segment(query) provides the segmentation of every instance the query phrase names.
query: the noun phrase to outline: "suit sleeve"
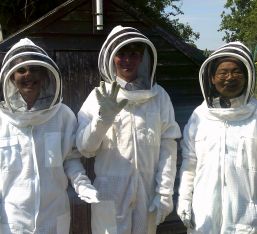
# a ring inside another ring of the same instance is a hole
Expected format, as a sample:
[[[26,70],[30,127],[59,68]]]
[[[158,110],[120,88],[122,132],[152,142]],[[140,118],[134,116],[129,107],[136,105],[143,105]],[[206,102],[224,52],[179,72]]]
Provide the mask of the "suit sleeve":
[[[195,140],[194,141],[195,136],[197,127],[197,119],[195,114],[193,113],[189,120],[184,129],[183,136],[183,140],[181,141],[182,153],[182,159],[183,157],[182,164],[180,170],[180,181],[179,190],[178,207],[182,210],[186,210],[191,209],[192,200],[194,183],[195,174],[197,162],[197,160],[195,152],[195,144],[194,146]]]
[[[173,188],[176,175],[177,150],[177,144],[176,139],[180,138],[181,136],[180,128],[175,120],[175,118],[173,106],[167,93],[163,91],[161,100],[160,102],[162,106],[161,109],[161,121],[162,119],[161,128],[161,134],[160,151],[158,167],[156,175],[156,181],[157,183],[156,192],[167,198],[167,201],[171,200],[173,193]],[[167,204],[171,204],[167,202]]]
[[[76,145],[80,153],[86,157],[91,157],[95,156],[95,153],[101,145],[106,133],[110,127],[112,123],[105,123],[99,116],[99,105],[96,98],[95,91],[94,89],[88,97],[82,106],[78,114],[78,120],[79,126],[77,131],[76,140]]]

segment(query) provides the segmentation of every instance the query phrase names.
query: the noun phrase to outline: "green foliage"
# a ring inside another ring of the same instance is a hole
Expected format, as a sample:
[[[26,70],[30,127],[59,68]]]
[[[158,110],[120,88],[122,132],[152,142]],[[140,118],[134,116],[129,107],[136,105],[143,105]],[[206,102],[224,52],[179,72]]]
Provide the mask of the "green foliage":
[[[253,49],[257,43],[257,0],[228,0],[224,6],[226,10],[221,13],[222,20],[219,31],[224,31],[225,33],[224,39],[226,42],[238,40],[244,42],[249,48]]]
[[[206,58],[210,56],[213,51],[206,49],[203,51],[203,53]]]
[[[142,11],[150,18],[155,22],[157,21],[159,24],[173,32],[176,35],[182,40],[193,45],[195,40],[199,39],[199,33],[193,31],[193,29],[187,24],[180,23],[177,17],[184,13],[180,9],[181,0],[140,0],[142,1],[134,0],[126,0],[134,7]]]
[[[152,13],[154,13],[158,15],[163,15],[165,14],[166,16],[173,15],[183,14],[183,12],[181,11],[179,6],[176,5],[182,1],[180,0],[139,0],[141,1],[135,0],[127,0],[127,2],[131,4],[133,6],[140,9],[144,9],[148,11],[152,11]],[[165,13],[165,8],[169,6],[171,9],[170,11]]]

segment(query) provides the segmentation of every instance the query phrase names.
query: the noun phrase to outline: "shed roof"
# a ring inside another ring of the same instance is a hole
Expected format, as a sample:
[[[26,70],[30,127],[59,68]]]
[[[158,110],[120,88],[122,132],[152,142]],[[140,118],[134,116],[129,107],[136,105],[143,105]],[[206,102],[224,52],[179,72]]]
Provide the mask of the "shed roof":
[[[180,38],[176,36],[171,32],[164,28],[158,25],[141,12],[133,7],[124,0],[110,0],[115,4],[121,8],[133,17],[137,18],[137,20],[141,21],[145,24],[152,28],[155,32],[169,42],[171,46],[178,50],[186,56],[194,63],[199,66],[204,61],[205,57],[201,51],[195,47],[186,43]],[[41,17],[37,20],[31,23],[25,27],[19,30],[15,33],[9,36],[0,43],[0,49],[2,52],[6,51],[15,43],[21,38],[30,34],[36,33],[40,29],[52,24],[52,23],[68,14],[82,5],[89,2],[89,0],[68,0],[54,9],[49,12]]]

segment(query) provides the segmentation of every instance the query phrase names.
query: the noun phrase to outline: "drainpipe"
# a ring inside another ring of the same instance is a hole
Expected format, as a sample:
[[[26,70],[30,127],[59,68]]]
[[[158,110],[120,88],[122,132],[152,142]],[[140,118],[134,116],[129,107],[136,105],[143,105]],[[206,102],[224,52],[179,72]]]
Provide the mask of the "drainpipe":
[[[3,36],[1,24],[0,25],[0,42],[3,41]]]
[[[103,30],[103,0],[96,0],[96,13],[95,11],[96,17],[96,29],[99,30]]]

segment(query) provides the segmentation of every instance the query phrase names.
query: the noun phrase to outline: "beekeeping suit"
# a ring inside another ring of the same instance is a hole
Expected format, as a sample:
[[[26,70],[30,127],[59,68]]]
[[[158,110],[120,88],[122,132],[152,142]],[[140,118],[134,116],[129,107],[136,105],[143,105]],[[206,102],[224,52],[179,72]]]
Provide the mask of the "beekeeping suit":
[[[188,233],[206,234],[251,233],[257,233],[257,159],[256,155],[257,149],[257,125],[256,100],[252,98],[255,86],[255,69],[250,52],[246,46],[239,42],[231,42],[220,48],[211,54],[201,67],[199,74],[200,84],[204,98],[204,102],[195,109],[184,129],[182,145],[182,150],[183,160],[180,172],[180,180],[179,195],[177,211],[181,219],[188,228]],[[213,66],[219,61],[226,58],[232,61],[239,61],[236,63],[242,64],[242,69],[246,82],[242,93],[238,96],[230,99],[230,107],[226,108],[222,106],[221,98],[213,89],[213,85],[211,81]]]
[[[151,42],[135,28],[117,26],[111,32],[104,43],[99,55],[98,65],[100,73],[105,82],[91,92],[78,113],[79,127],[76,140],[77,146],[80,152],[87,157],[95,157],[95,171],[96,177],[94,184],[99,193],[100,203],[92,205],[92,233],[97,234],[103,233],[114,234],[132,234],[155,233],[157,224],[164,221],[165,217],[173,210],[172,198],[174,181],[176,172],[176,163],[177,147],[175,139],[180,137],[180,130],[174,118],[174,112],[172,104],[168,95],[163,88],[156,84],[154,77],[157,57],[155,48]],[[141,42],[144,46],[142,60],[138,69],[137,79],[133,82],[131,91],[126,90],[126,82],[118,78],[113,62],[115,56],[120,49],[134,42]]]
[[[3,98],[0,104],[0,177],[1,184],[0,189],[0,233],[7,234],[27,234],[31,233],[46,234],[68,234],[70,223],[70,206],[66,190],[68,183],[67,174],[77,192],[83,190],[90,183],[79,160],[80,154],[74,150],[75,136],[77,124],[75,116],[67,106],[61,103],[62,97],[62,87],[60,73],[57,66],[44,50],[34,44],[31,40],[23,38],[9,50],[4,58],[0,75]],[[39,83],[39,93],[33,106],[29,109],[21,90],[31,91]],[[26,76],[20,84],[27,87],[24,89],[17,89],[15,74],[21,76]]]

